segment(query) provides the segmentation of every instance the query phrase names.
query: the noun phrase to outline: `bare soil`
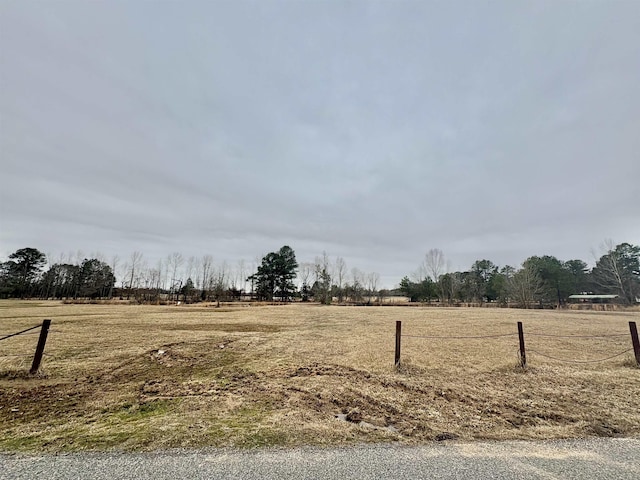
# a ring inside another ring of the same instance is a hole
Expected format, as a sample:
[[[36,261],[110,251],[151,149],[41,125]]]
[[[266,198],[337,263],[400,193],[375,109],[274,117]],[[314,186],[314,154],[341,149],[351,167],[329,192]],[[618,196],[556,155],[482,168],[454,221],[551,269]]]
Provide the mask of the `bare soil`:
[[[359,442],[396,441],[412,444],[447,439],[541,439],[595,436],[640,436],[640,373],[632,354],[628,322],[640,320],[639,312],[532,311],[476,308],[341,307],[298,304],[254,307],[90,305],[65,305],[61,303],[1,301],[0,306],[0,337],[52,318],[52,327],[41,371],[35,377],[27,374],[38,335],[20,335],[0,343],[0,451],[138,450],[209,446],[333,445]],[[523,321],[528,352],[528,368],[518,367],[517,321]],[[394,366],[395,320],[403,321],[402,364],[397,370]],[[464,339],[423,338],[484,336],[509,335],[492,338]],[[579,339],[573,335],[605,337]]]

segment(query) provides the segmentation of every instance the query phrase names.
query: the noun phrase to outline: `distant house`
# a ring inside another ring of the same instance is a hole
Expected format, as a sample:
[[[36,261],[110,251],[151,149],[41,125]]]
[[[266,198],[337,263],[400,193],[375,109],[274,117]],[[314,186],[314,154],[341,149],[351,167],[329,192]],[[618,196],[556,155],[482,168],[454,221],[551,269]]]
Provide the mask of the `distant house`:
[[[619,295],[611,294],[576,294],[568,296],[569,303],[578,304],[614,304],[619,303]]]
[[[386,304],[406,304],[410,302],[412,298],[402,295],[389,295],[382,297],[374,297],[376,302]]]

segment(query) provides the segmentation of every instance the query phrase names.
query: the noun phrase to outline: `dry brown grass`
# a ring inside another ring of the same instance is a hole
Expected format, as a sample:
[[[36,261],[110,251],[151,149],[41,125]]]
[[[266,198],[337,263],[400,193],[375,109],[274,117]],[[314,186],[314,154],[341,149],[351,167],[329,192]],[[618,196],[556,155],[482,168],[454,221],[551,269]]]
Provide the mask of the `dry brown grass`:
[[[30,367],[30,357],[1,357],[8,354],[32,353],[37,335],[15,337],[0,344],[0,450],[150,449],[185,446],[241,446],[327,444],[376,441],[420,442],[435,439],[518,439],[640,434],[640,374],[631,353],[600,363],[567,365],[530,352],[528,370],[517,367],[517,336],[478,340],[440,340],[404,337],[402,365],[398,371],[393,366],[395,320],[402,320],[404,335],[459,336],[516,333],[516,320],[523,320],[528,349],[563,359],[587,360],[604,358],[631,347],[627,321],[640,319],[637,312],[530,311],[497,309],[370,307],[345,307],[306,305],[213,308],[194,306],[70,305],[52,302],[16,302],[0,301],[0,334],[15,332],[50,318],[54,321],[41,373],[33,378],[24,373]],[[531,333],[598,335],[620,333],[621,337],[578,339],[533,337]]]

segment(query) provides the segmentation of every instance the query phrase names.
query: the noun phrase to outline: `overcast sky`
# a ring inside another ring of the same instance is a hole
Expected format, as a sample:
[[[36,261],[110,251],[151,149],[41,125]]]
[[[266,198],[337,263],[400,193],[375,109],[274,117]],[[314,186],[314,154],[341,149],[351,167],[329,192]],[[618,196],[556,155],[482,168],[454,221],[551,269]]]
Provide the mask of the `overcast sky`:
[[[378,272],[388,288],[416,269],[429,248],[441,248],[454,269],[468,269],[475,260],[487,258],[500,265],[519,265],[527,256],[550,254],[565,260],[578,257],[590,263],[603,240],[640,244],[640,3],[636,1],[334,1],[0,1],[0,259],[27,245],[53,255],[79,250],[126,258],[136,249],[150,261],[179,250],[184,256],[210,254],[218,261],[253,260],[286,244],[294,249],[299,261],[311,261],[323,252],[345,258],[348,267]]]

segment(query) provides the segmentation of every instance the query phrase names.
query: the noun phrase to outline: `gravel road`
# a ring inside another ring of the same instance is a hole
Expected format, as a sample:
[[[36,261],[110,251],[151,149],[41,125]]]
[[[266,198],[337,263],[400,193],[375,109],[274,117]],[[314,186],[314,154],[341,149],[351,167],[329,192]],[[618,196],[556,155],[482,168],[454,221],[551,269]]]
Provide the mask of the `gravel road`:
[[[597,439],[533,442],[518,441],[508,442],[440,443],[417,447],[386,445],[364,446],[325,449],[313,448],[251,450],[178,450],[144,453],[82,453],[51,455],[0,454],[0,478],[8,480],[43,478],[50,480],[91,479],[237,479],[374,479],[386,478],[407,479],[428,478],[451,479],[594,479],[637,480],[640,476],[640,439]]]

